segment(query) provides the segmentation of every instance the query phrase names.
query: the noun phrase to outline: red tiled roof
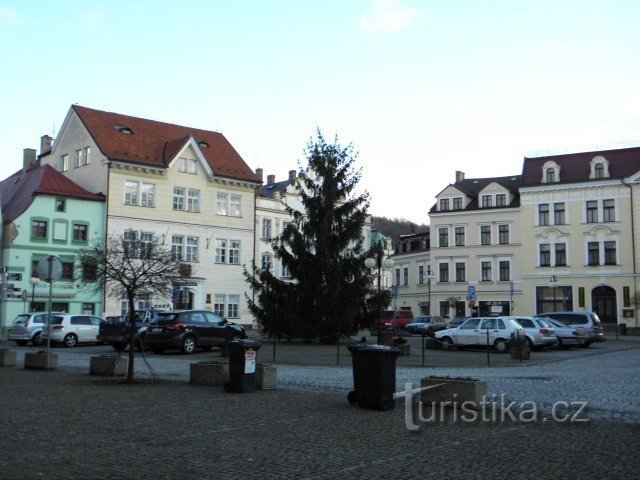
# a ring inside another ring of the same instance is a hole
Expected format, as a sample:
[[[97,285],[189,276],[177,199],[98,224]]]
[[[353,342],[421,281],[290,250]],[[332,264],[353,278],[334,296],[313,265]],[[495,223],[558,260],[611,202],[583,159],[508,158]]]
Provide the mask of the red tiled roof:
[[[73,105],[72,107],[79,117],[104,155],[111,159],[151,166],[166,167],[170,161],[191,136],[198,142],[205,142],[210,146],[200,148],[215,175],[256,182],[260,182],[259,178],[251,169],[224,136],[220,133],[145,119]],[[117,127],[125,127],[131,130],[133,134],[121,133]]]
[[[106,201],[103,195],[90,193],[66,177],[49,165],[44,165],[32,169],[25,173],[22,169],[0,183],[0,197],[3,222],[10,223],[23,213],[31,204],[36,195],[48,195],[74,198],[93,201]]]

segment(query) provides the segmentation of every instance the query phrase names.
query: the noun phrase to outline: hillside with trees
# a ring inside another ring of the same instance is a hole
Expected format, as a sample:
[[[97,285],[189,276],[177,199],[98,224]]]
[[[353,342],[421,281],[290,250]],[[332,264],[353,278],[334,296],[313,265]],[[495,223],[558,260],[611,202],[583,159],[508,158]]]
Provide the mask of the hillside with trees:
[[[380,217],[372,216],[372,228],[393,239],[394,245],[399,239],[400,235],[427,232],[430,227],[426,224],[417,224],[406,219],[400,218],[394,218]]]

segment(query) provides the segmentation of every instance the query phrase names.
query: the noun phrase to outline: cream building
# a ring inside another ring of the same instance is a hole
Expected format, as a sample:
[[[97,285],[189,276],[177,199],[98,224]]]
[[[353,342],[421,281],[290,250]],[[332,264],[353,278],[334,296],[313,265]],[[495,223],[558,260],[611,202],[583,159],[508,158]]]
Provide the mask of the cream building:
[[[50,164],[75,182],[91,192],[105,194],[107,198],[106,229],[108,234],[124,235],[131,240],[161,239],[174,253],[192,266],[193,276],[189,281],[176,285],[166,298],[139,298],[139,308],[154,308],[209,309],[242,324],[252,324],[252,317],[246,306],[245,295],[251,293],[242,273],[244,265],[250,265],[254,254],[255,189],[262,183],[221,133],[213,132],[96,110],[74,105],[70,109],[52,148],[50,138],[42,137],[41,162]],[[117,315],[126,312],[125,299],[107,298],[104,315]]]
[[[525,314],[530,312],[522,300],[522,284],[520,277],[522,246],[520,199],[518,191],[522,177],[518,175],[503,177],[466,179],[463,172],[456,172],[455,183],[449,185],[437,195],[437,201],[430,211],[430,270],[435,277],[431,287],[432,314],[450,318],[454,316],[468,316],[477,311],[479,315],[502,314]]]
[[[393,302],[390,308],[395,310],[404,309],[410,309],[414,316],[431,314],[430,303],[434,277],[430,265],[430,246],[429,231],[421,233],[402,235],[396,244],[393,256],[394,264],[392,275],[394,288]]]

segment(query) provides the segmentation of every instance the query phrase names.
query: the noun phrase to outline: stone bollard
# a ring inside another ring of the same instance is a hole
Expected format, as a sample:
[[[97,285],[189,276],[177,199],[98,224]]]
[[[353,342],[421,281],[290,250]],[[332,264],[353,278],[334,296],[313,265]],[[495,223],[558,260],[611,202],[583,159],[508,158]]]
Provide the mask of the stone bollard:
[[[128,359],[114,355],[101,355],[99,356],[94,356],[90,358],[90,375],[107,376],[125,376],[127,371],[128,363]]]
[[[40,351],[38,352],[29,352],[25,353],[24,366],[25,369],[47,370],[47,355],[46,351]],[[54,353],[51,353],[49,359],[49,369],[56,369],[58,364],[58,355]]]
[[[276,366],[269,364],[258,364],[256,367],[256,388],[262,390],[276,389],[277,379],[277,370]]]
[[[229,363],[222,361],[212,361],[208,362],[196,362],[190,364],[190,383],[195,384],[204,385],[221,386],[229,380]]]
[[[16,352],[12,350],[3,348],[0,351],[0,367],[8,367],[16,365]]]
[[[221,357],[229,357],[229,348],[227,343],[224,343],[220,345],[220,353]]]

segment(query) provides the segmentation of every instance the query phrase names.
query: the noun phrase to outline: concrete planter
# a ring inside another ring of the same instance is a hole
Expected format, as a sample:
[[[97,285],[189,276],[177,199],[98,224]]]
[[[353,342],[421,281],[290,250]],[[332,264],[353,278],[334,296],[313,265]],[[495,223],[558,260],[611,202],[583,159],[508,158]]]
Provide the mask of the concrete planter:
[[[42,351],[40,352],[29,352],[25,354],[24,367],[26,369],[47,370],[47,356],[46,352]],[[56,369],[58,364],[58,355],[54,353],[51,353],[49,359],[49,369]]]
[[[225,382],[229,381],[229,364],[226,362],[198,362],[190,364],[190,383],[202,385],[223,386]]]
[[[120,357],[113,355],[101,355],[99,356],[94,356],[90,358],[90,375],[109,376],[125,376],[127,371],[128,361],[126,358]]]
[[[460,408],[463,403],[470,408],[479,408],[483,397],[487,397],[487,383],[479,380],[448,378],[440,378],[426,377],[421,379],[421,386],[425,387],[441,385],[432,389],[421,391],[421,401],[425,404],[441,404],[446,403],[446,406],[452,408]]]
[[[4,349],[0,349],[0,367],[8,367],[16,365],[16,352],[12,350],[6,349],[2,348]]]
[[[408,344],[393,344],[392,346],[398,350],[400,355],[406,356],[410,355],[410,345]]]
[[[519,359],[525,360],[529,360],[531,357],[531,351],[528,343],[521,347],[515,346],[510,346],[510,354],[512,359],[521,360]]]
[[[393,332],[389,331],[381,331],[378,340],[378,344],[383,345],[392,345],[393,343]]]
[[[267,364],[263,364],[261,365],[257,365],[255,374],[256,376],[256,388],[263,390],[276,389],[277,379],[277,369],[275,366]]]
[[[434,338],[432,337],[425,337],[425,348],[428,349],[441,349],[442,347],[441,343]]]
[[[640,327],[627,327],[627,335],[640,335]]]

